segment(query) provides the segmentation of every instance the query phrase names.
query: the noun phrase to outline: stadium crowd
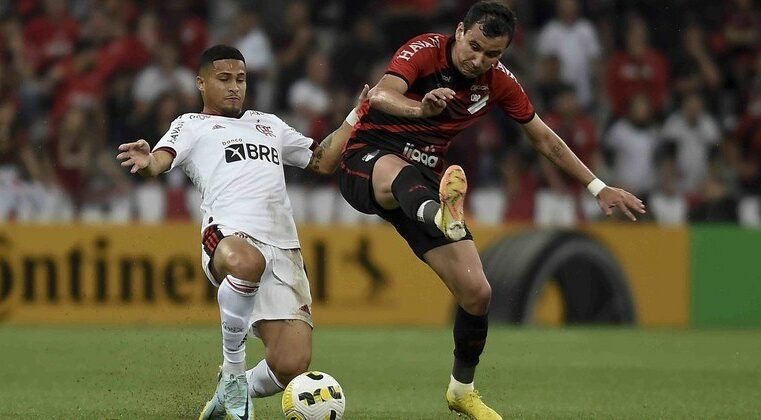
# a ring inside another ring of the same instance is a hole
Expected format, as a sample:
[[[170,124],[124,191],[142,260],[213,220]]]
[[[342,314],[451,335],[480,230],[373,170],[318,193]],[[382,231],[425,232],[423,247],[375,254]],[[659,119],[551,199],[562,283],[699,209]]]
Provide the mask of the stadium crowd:
[[[153,145],[178,115],[200,110],[200,98],[195,86],[196,59],[207,46],[221,42],[236,46],[245,55],[248,74],[248,107],[278,114],[303,133],[319,139],[341,123],[363,83],[376,83],[394,51],[410,38],[426,31],[450,34],[473,1],[457,0],[251,0],[69,0],[21,0],[0,3],[0,221],[136,221],[196,220],[200,198],[182,174],[174,170],[160,180],[137,180],[117,165],[116,145],[144,137]],[[508,0],[519,16],[519,31],[502,60],[522,83],[540,115],[602,180],[633,192],[647,201],[650,219],[670,225],[692,222],[726,222],[761,227],[761,8],[752,0],[706,1]],[[451,162],[464,166],[472,189],[468,204],[472,217],[488,223],[515,222],[567,226],[603,217],[591,196],[531,150],[518,125],[497,111],[461,134],[450,151]],[[297,222],[373,222],[344,204],[332,178],[296,170],[288,172],[289,188]]]

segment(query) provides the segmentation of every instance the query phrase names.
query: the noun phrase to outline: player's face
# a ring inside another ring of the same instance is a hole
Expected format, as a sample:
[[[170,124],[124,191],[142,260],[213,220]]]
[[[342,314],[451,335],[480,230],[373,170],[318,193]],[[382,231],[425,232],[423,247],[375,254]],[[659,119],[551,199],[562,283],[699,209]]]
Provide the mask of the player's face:
[[[208,111],[229,117],[238,117],[241,113],[246,92],[246,74],[244,61],[232,59],[215,60],[198,78],[198,86],[202,93],[204,101],[204,109]]]
[[[485,36],[482,31],[480,25],[476,25],[466,30],[462,22],[458,25],[455,36],[456,38],[452,53],[452,59],[455,66],[463,75],[470,78],[474,78],[486,72],[493,65],[497,63],[508,46],[510,41],[508,36],[503,36],[491,38]]]

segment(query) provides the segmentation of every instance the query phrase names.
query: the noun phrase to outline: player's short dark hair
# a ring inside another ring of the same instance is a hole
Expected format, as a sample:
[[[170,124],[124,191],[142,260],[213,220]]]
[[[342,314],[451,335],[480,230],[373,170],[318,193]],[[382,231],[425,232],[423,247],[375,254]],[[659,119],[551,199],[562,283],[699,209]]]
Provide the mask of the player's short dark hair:
[[[470,29],[477,24],[481,25],[481,30],[486,37],[491,38],[506,36],[512,41],[515,31],[516,23],[517,19],[515,13],[506,5],[500,2],[492,0],[482,0],[473,5],[468,11],[463,21],[464,27],[466,31]]]
[[[237,49],[233,47],[225,45],[214,45],[203,52],[199,61],[198,70],[199,75],[204,68],[212,65],[214,61],[218,60],[231,59],[243,61],[245,65],[245,60],[241,52]]]

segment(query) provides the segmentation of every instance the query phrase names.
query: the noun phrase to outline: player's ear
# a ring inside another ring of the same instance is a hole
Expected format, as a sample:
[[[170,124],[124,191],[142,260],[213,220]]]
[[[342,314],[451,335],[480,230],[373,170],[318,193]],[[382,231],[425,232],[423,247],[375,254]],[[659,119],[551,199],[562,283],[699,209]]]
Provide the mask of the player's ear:
[[[464,35],[465,30],[463,22],[460,22],[457,27],[456,30],[455,35],[456,41],[460,41]]]
[[[204,84],[204,79],[199,74],[196,78],[196,85],[198,90],[202,92],[204,92],[205,89]]]

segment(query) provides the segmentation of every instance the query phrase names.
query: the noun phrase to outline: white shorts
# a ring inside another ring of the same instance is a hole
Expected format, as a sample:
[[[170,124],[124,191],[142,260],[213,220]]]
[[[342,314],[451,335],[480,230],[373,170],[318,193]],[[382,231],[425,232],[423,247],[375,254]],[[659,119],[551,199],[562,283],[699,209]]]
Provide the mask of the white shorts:
[[[282,249],[259,241],[242,232],[223,226],[210,226],[207,230],[216,228],[223,237],[234,235],[242,238],[261,252],[265,259],[266,263],[265,269],[260,279],[258,289],[254,296],[255,303],[251,319],[251,328],[248,335],[259,336],[256,326],[257,322],[265,320],[302,320],[313,328],[313,322],[311,314],[311,296],[308,278],[305,271],[300,249]],[[207,277],[215,286],[219,285],[209,269],[211,258],[206,246],[202,245],[202,267]],[[216,243],[210,253],[216,248]],[[207,237],[207,232],[202,236]]]

